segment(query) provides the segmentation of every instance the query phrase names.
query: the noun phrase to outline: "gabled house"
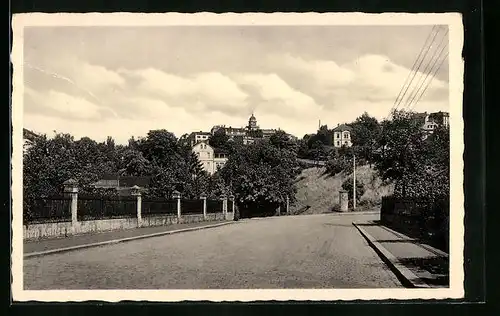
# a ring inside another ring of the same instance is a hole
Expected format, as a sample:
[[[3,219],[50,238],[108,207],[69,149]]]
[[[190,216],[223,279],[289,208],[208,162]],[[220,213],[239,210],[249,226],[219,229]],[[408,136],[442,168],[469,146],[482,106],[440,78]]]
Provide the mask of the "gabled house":
[[[200,142],[204,141],[208,141],[212,133],[200,131],[198,132],[194,132],[189,135],[188,138],[189,143],[191,147],[195,145]]]
[[[215,173],[218,169],[222,168],[227,161],[227,156],[223,151],[217,150],[210,146],[207,141],[203,141],[193,146],[192,150],[197,156],[203,167],[204,171],[211,175]]]
[[[333,146],[338,148],[343,146],[350,147],[352,146],[352,140],[351,136],[352,132],[352,128],[349,126],[345,124],[339,124],[337,127],[332,130],[333,134]]]
[[[118,191],[119,195],[125,196],[130,195],[131,188],[136,185],[140,187],[143,191],[147,191],[150,183],[150,177],[121,176],[116,174],[108,174],[103,176],[96,182],[90,185],[95,188],[108,189],[114,189]]]

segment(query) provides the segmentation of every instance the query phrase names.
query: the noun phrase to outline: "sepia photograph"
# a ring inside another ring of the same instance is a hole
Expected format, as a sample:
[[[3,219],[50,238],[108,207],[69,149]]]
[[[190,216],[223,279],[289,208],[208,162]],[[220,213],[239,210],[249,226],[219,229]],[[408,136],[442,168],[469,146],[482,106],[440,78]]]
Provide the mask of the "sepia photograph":
[[[103,300],[202,301],[428,299],[463,298],[463,256],[464,234],[462,90],[463,86],[463,28],[460,14],[320,14],[316,13],[230,14],[32,14],[13,16],[13,104],[12,207],[13,213],[12,288],[14,300],[61,301]]]

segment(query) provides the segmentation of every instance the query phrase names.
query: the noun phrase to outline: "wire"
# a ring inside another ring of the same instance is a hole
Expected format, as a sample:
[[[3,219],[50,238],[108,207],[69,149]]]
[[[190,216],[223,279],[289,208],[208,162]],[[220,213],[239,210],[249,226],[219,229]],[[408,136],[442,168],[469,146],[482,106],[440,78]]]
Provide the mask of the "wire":
[[[429,51],[439,32],[439,27],[435,26],[433,26],[433,27],[430,34],[428,35],[431,36],[433,32],[435,34],[434,35],[426,50],[428,39],[427,39],[422,48],[420,53],[416,60],[415,64],[419,63],[418,64],[416,68],[416,70],[414,66],[410,71],[409,76],[411,78],[408,84],[405,89],[405,85],[403,85],[402,89],[403,93],[401,97],[397,100],[391,109],[388,117],[390,117],[394,111],[398,108],[405,96],[423,62]],[[425,49],[425,52],[422,58],[420,59],[421,54]]]
[[[412,72],[413,72],[416,65],[421,56],[424,49],[427,44],[427,43],[436,27],[434,25],[431,31],[428,35],[420,51],[411,68],[409,73],[404,82],[403,85],[400,90],[397,97],[396,98],[390,112],[393,110],[400,97],[402,92],[403,92],[404,88],[407,84]]]
[[[419,102],[426,91],[430,85],[435,76],[442,66],[444,62],[447,58],[449,54],[450,53],[446,53],[446,54],[444,57],[440,62],[438,66],[431,77],[429,81],[424,89],[420,94],[417,100],[414,104],[413,107]]]
[[[439,59],[440,59],[447,45],[444,41],[448,33],[448,30],[446,33],[441,40],[441,41],[439,45],[434,52],[429,62],[426,66],[419,79],[417,83],[417,86],[413,89],[412,93],[408,96],[406,104],[406,107],[411,107],[412,102],[413,102],[418,94],[421,90],[423,85],[427,79],[429,75]],[[436,54],[439,48],[444,42],[445,44],[440,50],[438,55],[436,56]],[[429,67],[432,62],[432,65],[429,70]],[[437,58],[435,60],[434,57],[436,57]],[[424,78],[423,82],[422,78]],[[424,76],[425,73],[425,78]]]

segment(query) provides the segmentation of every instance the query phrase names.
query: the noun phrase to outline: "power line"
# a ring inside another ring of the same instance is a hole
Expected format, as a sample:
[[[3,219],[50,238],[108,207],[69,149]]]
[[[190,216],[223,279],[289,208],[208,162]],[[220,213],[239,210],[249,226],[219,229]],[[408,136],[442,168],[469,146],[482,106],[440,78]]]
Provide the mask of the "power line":
[[[433,26],[433,27],[420,51],[418,56],[413,65],[408,76],[405,81],[394,103],[394,104],[389,113],[388,118],[392,115],[393,111],[397,109],[412,83],[423,61],[427,55],[431,46],[439,32],[439,26]],[[430,43],[428,45],[429,38],[434,34]],[[421,57],[425,49],[425,52],[422,58]],[[416,64],[418,66],[415,68]],[[409,84],[408,79],[410,79]],[[401,95],[402,91],[404,93]],[[428,46],[426,50],[427,44]],[[413,77],[412,75],[413,72]]]
[[[397,96],[392,108],[394,108],[394,107],[399,99],[404,88],[408,82],[409,79],[417,63],[421,56],[424,49],[427,44],[427,43],[436,27],[434,25],[431,31],[428,35],[420,51],[411,68],[409,73],[404,82]]]
[[[434,52],[430,60],[421,74],[419,79],[416,85],[406,100],[406,107],[410,107],[412,103],[415,99],[418,94],[421,90],[422,86],[425,82],[434,67],[439,59],[440,59],[442,54],[444,50],[447,46],[447,44],[444,40],[448,34],[448,30],[442,38],[440,43]],[[445,44],[440,50],[438,55],[435,54],[439,51],[439,47],[443,45],[443,43]],[[432,64],[431,68],[428,67]],[[424,78],[424,81],[421,79]],[[425,79],[424,77],[425,74]]]
[[[439,28],[436,33],[434,35],[430,45],[429,46],[426,50],[426,51],[423,58],[420,61],[414,73],[413,74],[412,79],[411,79],[409,84],[405,90],[403,94],[396,107],[396,110],[399,105],[400,105],[402,100],[406,94],[415,77],[419,70],[422,63],[426,57],[429,51],[432,46],[432,44],[436,38],[439,32]]]
[[[388,115],[387,115],[386,119],[390,117],[392,113],[396,106],[396,104],[401,96],[401,94],[405,88],[405,87],[408,83],[409,78],[410,79],[411,75],[415,69],[415,67],[420,59],[424,50],[427,45],[427,43],[431,37],[432,34],[436,28],[436,25],[434,25],[431,30],[429,34],[425,40],[424,44],[420,50],[417,57],[413,63],[412,67],[411,65],[410,71],[399,91],[398,95],[394,101],[394,103],[391,108]]]
[[[438,65],[438,66],[431,77],[423,91],[422,91],[417,99],[417,100],[413,105],[413,107],[419,102],[426,91],[430,85],[435,76],[442,66],[444,62],[447,58],[449,54],[450,53],[446,53],[444,57],[440,62]],[[437,60],[436,61],[437,63]]]

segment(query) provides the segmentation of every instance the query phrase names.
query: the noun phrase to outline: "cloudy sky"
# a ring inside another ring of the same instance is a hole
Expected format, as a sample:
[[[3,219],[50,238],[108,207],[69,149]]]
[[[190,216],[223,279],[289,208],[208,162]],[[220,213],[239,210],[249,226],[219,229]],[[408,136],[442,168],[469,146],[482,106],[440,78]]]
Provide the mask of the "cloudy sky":
[[[262,128],[281,128],[300,137],[317,129],[319,120],[329,126],[351,121],[364,112],[380,118],[387,116],[432,26],[164,26],[159,27],[27,27],[24,31],[24,127],[40,133],[53,135],[54,131],[70,133],[77,137],[88,136],[97,140],[104,140],[109,134],[122,144],[132,136],[144,136],[150,129],[166,129],[178,135],[201,130],[208,131],[213,125],[244,126],[253,111]],[[428,111],[448,110],[448,66],[446,61],[415,110]]]

